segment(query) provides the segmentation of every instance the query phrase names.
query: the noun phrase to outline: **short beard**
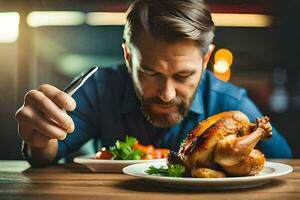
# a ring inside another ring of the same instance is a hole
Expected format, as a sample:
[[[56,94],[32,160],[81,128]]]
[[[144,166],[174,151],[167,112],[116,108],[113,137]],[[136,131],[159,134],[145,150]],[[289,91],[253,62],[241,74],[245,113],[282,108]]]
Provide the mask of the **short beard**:
[[[174,125],[182,121],[186,116],[188,112],[189,103],[188,105],[185,103],[178,97],[169,102],[164,102],[158,97],[152,97],[154,98],[146,99],[140,99],[141,105],[141,110],[144,115],[149,122],[154,126],[163,128],[164,127],[169,127]],[[176,106],[178,110],[177,112],[171,113],[155,113],[151,112],[151,107],[153,104],[157,104],[171,106]]]
[[[199,81],[199,82],[191,98],[186,102],[182,99],[181,98],[176,96],[174,99],[169,102],[165,102],[163,101],[158,97],[153,97],[145,100],[134,83],[133,86],[134,84],[134,89],[137,96],[140,101],[140,108],[142,112],[145,117],[150,123],[156,127],[165,128],[173,126],[181,122],[187,115],[189,111],[189,109],[194,99],[201,81],[202,77],[202,74]],[[176,106],[178,111],[175,113],[162,113],[160,114],[151,112],[151,106],[154,104],[159,104],[163,105]]]
[[[191,98],[186,102],[182,99],[181,98],[176,96],[174,99],[169,102],[165,102],[163,101],[158,97],[154,97],[146,99],[145,100],[139,91],[138,87],[134,84],[133,80],[134,89],[137,96],[140,101],[140,108],[142,112],[145,117],[153,126],[161,128],[165,128],[173,126],[181,122],[187,115],[189,111],[189,109],[194,99],[197,92],[198,86],[199,88],[200,80]],[[160,114],[151,112],[151,106],[154,104],[167,105],[172,106],[176,106],[178,111],[175,113],[162,113]]]

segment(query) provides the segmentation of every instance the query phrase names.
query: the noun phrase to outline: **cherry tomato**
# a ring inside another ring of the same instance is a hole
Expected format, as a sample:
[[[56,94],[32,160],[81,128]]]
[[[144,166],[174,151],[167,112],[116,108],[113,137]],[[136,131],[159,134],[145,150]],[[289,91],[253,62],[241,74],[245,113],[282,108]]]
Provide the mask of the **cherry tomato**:
[[[98,151],[96,154],[96,159],[111,159],[112,157],[112,153],[108,150],[100,150],[102,151]]]

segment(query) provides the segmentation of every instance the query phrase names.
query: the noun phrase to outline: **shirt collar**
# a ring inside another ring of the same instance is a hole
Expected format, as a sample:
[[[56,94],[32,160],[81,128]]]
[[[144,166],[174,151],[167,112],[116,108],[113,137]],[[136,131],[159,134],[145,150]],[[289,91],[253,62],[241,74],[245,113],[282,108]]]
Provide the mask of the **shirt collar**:
[[[122,104],[122,108],[121,112],[124,114],[129,112],[131,111],[135,111],[139,110],[140,107],[140,103],[138,99],[134,90],[133,84],[131,79],[129,75],[126,84],[124,100]],[[201,81],[200,85],[199,85],[193,101],[191,106],[190,106],[189,110],[197,114],[203,114],[204,112],[203,95],[205,87],[206,77],[205,79],[206,70],[205,70]]]

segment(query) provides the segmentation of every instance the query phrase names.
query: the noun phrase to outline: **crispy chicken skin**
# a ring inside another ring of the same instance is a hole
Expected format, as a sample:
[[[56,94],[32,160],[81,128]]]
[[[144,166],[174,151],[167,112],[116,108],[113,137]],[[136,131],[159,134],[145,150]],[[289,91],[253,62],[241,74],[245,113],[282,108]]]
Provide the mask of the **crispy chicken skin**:
[[[206,168],[196,167],[191,170],[191,174],[193,177],[210,178],[222,178],[226,177],[226,174],[220,171],[219,171],[212,169]]]
[[[191,132],[181,146],[178,154],[177,163],[181,163],[184,164],[193,177],[223,177],[224,173],[231,176],[238,176],[257,175],[263,168],[265,161],[264,155],[259,151],[254,148],[260,140],[270,138],[272,134],[272,128],[269,122],[269,118],[265,117],[257,118],[256,124],[251,123],[246,115],[239,111],[230,111],[226,112],[223,112],[210,117],[202,122],[197,126]],[[169,164],[172,163],[172,159],[169,159]]]

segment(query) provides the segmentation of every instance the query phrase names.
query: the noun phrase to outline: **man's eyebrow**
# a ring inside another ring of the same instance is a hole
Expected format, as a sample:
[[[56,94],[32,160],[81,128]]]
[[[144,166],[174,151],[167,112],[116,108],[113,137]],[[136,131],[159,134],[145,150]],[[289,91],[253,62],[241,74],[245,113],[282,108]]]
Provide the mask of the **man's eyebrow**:
[[[139,67],[143,70],[151,71],[155,71],[153,68],[147,65],[142,65]]]
[[[184,69],[180,71],[178,71],[174,74],[179,74],[190,73],[194,73],[197,71],[194,69]],[[140,69],[142,70],[156,72],[156,70],[151,67],[152,66],[146,65],[142,65],[141,63]]]
[[[193,73],[197,70],[191,69],[187,69],[189,70],[183,70],[176,72],[176,74],[185,73]]]

